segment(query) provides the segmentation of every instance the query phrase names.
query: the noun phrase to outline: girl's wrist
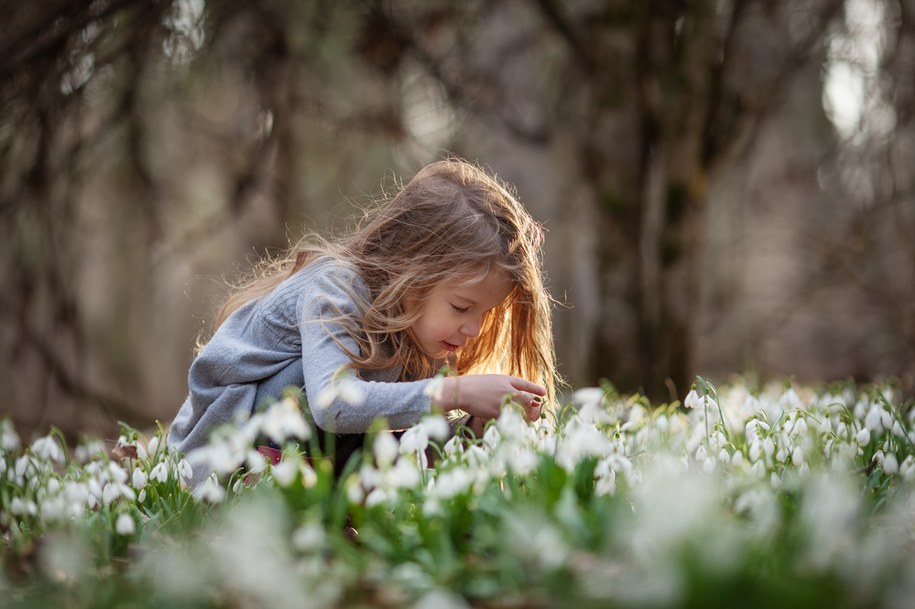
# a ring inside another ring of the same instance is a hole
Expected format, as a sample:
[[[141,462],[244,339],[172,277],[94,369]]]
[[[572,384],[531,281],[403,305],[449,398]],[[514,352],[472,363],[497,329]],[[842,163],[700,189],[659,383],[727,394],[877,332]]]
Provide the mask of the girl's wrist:
[[[439,384],[438,391],[433,396],[432,407],[443,412],[454,410],[460,407],[459,394],[459,377],[453,376],[438,379]]]

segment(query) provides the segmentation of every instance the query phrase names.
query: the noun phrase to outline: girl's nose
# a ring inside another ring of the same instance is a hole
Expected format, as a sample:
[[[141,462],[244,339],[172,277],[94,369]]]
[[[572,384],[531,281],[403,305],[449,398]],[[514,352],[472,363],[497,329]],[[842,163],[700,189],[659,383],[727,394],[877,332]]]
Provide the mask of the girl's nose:
[[[481,327],[481,320],[475,320],[464,323],[461,327],[461,333],[469,337],[476,337],[479,335]]]

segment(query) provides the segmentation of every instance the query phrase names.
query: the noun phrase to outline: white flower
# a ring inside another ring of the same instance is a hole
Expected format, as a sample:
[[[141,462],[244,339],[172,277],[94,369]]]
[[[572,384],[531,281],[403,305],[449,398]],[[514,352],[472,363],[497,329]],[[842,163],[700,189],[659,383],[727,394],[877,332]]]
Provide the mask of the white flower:
[[[31,500],[24,500],[20,497],[16,496],[10,501],[10,512],[14,515],[29,515],[33,516],[37,514],[38,509],[36,504]]]
[[[752,462],[756,462],[760,459],[762,451],[762,447],[758,439],[754,439],[751,444],[749,450],[748,454],[749,458]]]
[[[902,477],[906,480],[912,480],[915,476],[915,458],[911,455],[907,455],[899,467],[899,472]]]
[[[246,460],[250,473],[258,474],[266,470],[267,462],[262,454],[254,450],[249,450],[247,453]]]
[[[428,447],[428,435],[424,426],[417,425],[406,430],[402,435],[400,439],[399,446],[400,453],[405,455],[421,453]]]
[[[41,503],[39,511],[42,519],[50,522],[59,520],[65,515],[66,507],[63,496],[56,496],[43,500]]]
[[[383,430],[376,435],[373,444],[373,453],[378,463],[381,468],[386,468],[392,465],[398,454],[398,442],[389,431]]]
[[[420,473],[416,465],[407,460],[402,459],[397,461],[396,465],[387,472],[384,477],[384,486],[392,488],[411,488],[417,486],[421,481]]]
[[[166,461],[161,461],[154,467],[150,474],[150,479],[159,481],[160,483],[164,483],[168,480],[169,476],[169,469]]]
[[[289,438],[293,437],[303,440],[310,439],[310,429],[295,399],[287,397],[269,407],[265,413],[262,425],[263,432],[272,440],[278,444],[282,444]]]
[[[157,455],[159,446],[160,439],[158,435],[154,435],[149,441],[147,447],[147,452],[149,457],[153,458]]]
[[[360,387],[357,382],[351,379],[345,379],[339,382],[339,395],[342,400],[353,406],[360,406],[364,403],[365,397],[364,391]]]
[[[121,535],[131,535],[135,533],[136,529],[136,524],[133,518],[127,513],[121,513],[116,520],[115,529],[116,532]]]
[[[792,463],[797,466],[803,465],[804,461],[804,454],[802,449],[800,446],[796,446],[792,453]]]
[[[576,390],[573,394],[572,400],[580,409],[585,407],[598,408],[603,400],[605,395],[603,389],[596,387],[587,387]]]
[[[364,490],[359,480],[359,476],[354,474],[348,478],[345,484],[345,490],[348,501],[352,504],[359,504],[364,500],[365,496]]]
[[[340,399],[353,406],[360,406],[364,402],[365,396],[363,391],[354,380],[345,378],[337,381],[331,385],[324,388],[320,391],[316,400],[316,405],[320,408],[325,409],[331,406],[335,400]]]
[[[865,427],[869,430],[878,434],[882,432],[883,430],[881,410],[877,405],[873,405],[867,414],[864,421]]]
[[[694,409],[700,406],[702,406],[702,402],[696,390],[692,388],[687,395],[683,402],[684,406],[690,409]]]
[[[326,536],[324,528],[314,523],[307,523],[297,528],[292,535],[292,547],[301,552],[314,552],[323,548],[325,542]]]
[[[892,475],[896,474],[899,470],[899,466],[897,458],[894,453],[890,452],[885,455],[883,465],[884,472],[887,474]]]
[[[294,482],[299,469],[297,459],[293,458],[284,458],[276,465],[272,467],[271,472],[274,479],[281,487],[288,487]]]
[[[107,471],[108,471],[109,479],[121,484],[126,483],[129,477],[125,469],[116,463],[109,461]]]
[[[177,473],[179,480],[188,481],[192,479],[193,475],[193,470],[191,466],[186,459],[181,459],[177,466]]]
[[[466,468],[454,468],[441,473],[436,477],[430,490],[430,494],[437,499],[449,499],[468,490],[474,479]]]
[[[192,492],[193,496],[199,500],[209,503],[219,503],[224,500],[226,493],[224,488],[219,483],[219,479],[214,471],[209,477]]]
[[[62,463],[64,459],[64,455],[61,446],[54,436],[48,435],[34,441],[31,447],[33,452],[44,460]]]
[[[801,407],[801,402],[799,397],[793,387],[789,387],[783,394],[780,401],[783,405],[784,410],[788,411],[797,409]]]
[[[366,498],[365,503],[366,507],[373,507],[390,501],[396,496],[394,491],[390,489],[386,489],[378,486],[377,488],[373,489]]]
[[[856,443],[860,446],[863,447],[868,445],[870,440],[870,432],[867,427],[863,427],[857,434],[855,438]]]
[[[148,481],[148,475],[140,468],[138,467],[133,470],[132,479],[133,486],[138,490],[144,489]]]
[[[439,403],[442,398],[444,379],[442,376],[437,376],[430,381],[423,390],[424,395],[431,398]]]
[[[0,425],[0,448],[8,452],[14,452],[19,450],[21,446],[19,437],[15,430],[11,421],[5,418]]]
[[[423,418],[420,424],[425,430],[429,438],[439,441],[443,441],[447,439],[451,432],[450,427],[445,417],[438,415],[431,415]]]
[[[105,505],[109,505],[119,497],[123,497],[130,501],[134,501],[136,497],[135,491],[126,485],[126,484],[118,482],[107,482],[102,490],[102,500]]]
[[[224,438],[192,451],[188,454],[187,459],[192,469],[200,469],[221,474],[227,474],[235,471],[242,463],[244,456],[242,452],[233,450],[229,439]]]

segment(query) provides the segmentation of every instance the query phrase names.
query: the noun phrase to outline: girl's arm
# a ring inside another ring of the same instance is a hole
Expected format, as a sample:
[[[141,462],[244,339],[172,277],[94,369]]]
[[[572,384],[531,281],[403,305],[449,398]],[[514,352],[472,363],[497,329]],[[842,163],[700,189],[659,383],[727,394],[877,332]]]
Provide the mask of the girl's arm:
[[[512,401],[522,406],[529,420],[534,421],[540,417],[540,402],[538,398],[546,395],[546,389],[540,385],[522,378],[498,374],[485,374],[447,377],[443,378],[437,395],[433,396],[433,407],[446,411],[458,408],[484,421],[498,417],[501,411],[505,396],[510,396]]]

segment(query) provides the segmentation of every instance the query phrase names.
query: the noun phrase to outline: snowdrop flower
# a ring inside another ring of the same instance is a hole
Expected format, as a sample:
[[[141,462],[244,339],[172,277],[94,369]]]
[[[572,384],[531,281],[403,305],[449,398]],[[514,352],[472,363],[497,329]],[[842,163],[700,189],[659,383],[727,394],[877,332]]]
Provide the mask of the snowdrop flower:
[[[870,432],[866,426],[857,433],[855,437],[855,441],[857,445],[863,447],[868,445],[870,441]]]
[[[193,475],[193,470],[191,466],[186,459],[181,459],[177,465],[176,472],[180,482],[186,482],[192,479]]]
[[[365,503],[366,507],[372,507],[392,501],[396,496],[395,492],[391,489],[381,487],[377,487],[370,492],[366,498]]]
[[[770,427],[763,420],[755,418],[748,421],[745,426],[745,436],[748,442],[755,442],[759,437],[759,430],[762,429],[768,431]]]
[[[430,494],[437,499],[450,499],[468,490],[473,482],[473,478],[467,469],[459,467],[441,473],[435,478],[430,490]]]
[[[350,379],[341,379],[328,386],[321,390],[317,397],[316,404],[319,408],[325,409],[331,406],[335,400],[340,399],[349,404],[355,406],[359,406],[363,404],[365,397],[364,393],[357,383]]]
[[[387,471],[384,478],[384,485],[394,489],[401,488],[412,488],[417,486],[421,481],[420,473],[416,465],[406,460],[397,460],[397,462],[394,467]]]
[[[751,461],[755,463],[760,459],[762,452],[762,447],[758,439],[754,439],[751,444],[748,452],[748,456]]]
[[[300,526],[294,531],[291,541],[292,547],[301,552],[306,553],[313,553],[320,550],[324,547],[326,540],[326,534],[323,527],[315,523],[308,523]]]
[[[450,427],[445,417],[438,415],[431,415],[423,418],[420,424],[425,430],[428,437],[437,441],[443,441],[447,439],[451,433]]]
[[[56,496],[42,500],[39,510],[40,515],[42,519],[48,522],[52,522],[61,520],[65,514],[66,508],[63,496]]]
[[[148,482],[148,475],[140,468],[138,467],[133,470],[132,479],[133,486],[138,490],[143,490]]]
[[[890,452],[885,455],[883,463],[883,469],[886,474],[892,475],[896,474],[899,470],[899,466],[897,458],[894,453]]]
[[[882,417],[881,414],[880,409],[877,405],[873,405],[867,414],[864,421],[865,427],[869,430],[878,434],[883,431]]]
[[[776,461],[780,463],[784,463],[786,461],[788,454],[787,448],[783,446],[778,449],[775,457]]]
[[[79,463],[86,463],[93,457],[99,456],[106,453],[105,446],[99,441],[94,440],[80,443],[74,451],[74,459]]]
[[[154,435],[149,441],[147,445],[147,452],[149,457],[153,458],[157,455],[160,441],[159,435]]]
[[[136,524],[133,518],[127,513],[121,513],[116,520],[115,531],[120,535],[128,536],[129,535],[133,535],[136,531]]]
[[[804,454],[802,449],[800,446],[796,446],[792,453],[792,463],[797,466],[804,464]]]
[[[695,409],[703,405],[703,403],[695,389],[691,389],[688,393],[683,403],[685,407],[691,409]]]
[[[196,487],[192,492],[194,497],[201,501],[214,504],[223,502],[226,494],[225,490],[220,484],[216,473],[214,472],[201,484]]]
[[[221,440],[213,442],[190,452],[187,457],[188,462],[192,470],[196,469],[204,471],[209,471],[221,474],[227,474],[235,471],[242,463],[244,459],[244,452],[233,448],[228,437]]]
[[[444,381],[442,376],[437,376],[431,380],[423,390],[424,395],[429,397],[436,401],[441,401]]]
[[[829,476],[821,474],[809,481],[801,502],[800,517],[809,536],[808,557],[816,567],[824,568],[844,552],[855,549],[852,534],[859,507],[859,499],[853,487],[845,477]]]
[[[605,396],[604,390],[598,387],[585,387],[577,390],[573,393],[572,402],[581,407],[588,405],[599,405],[603,400]]]
[[[385,430],[378,433],[375,438],[373,444],[373,453],[380,467],[385,468],[390,467],[393,463],[397,456],[399,447],[398,442],[389,431]]]
[[[13,515],[32,516],[36,515],[38,510],[37,505],[31,500],[25,500],[18,496],[14,496],[10,503],[10,511]]]
[[[161,461],[156,465],[150,473],[150,478],[164,484],[168,480],[169,476],[169,469],[166,461]]]
[[[303,440],[310,439],[311,431],[295,399],[287,397],[269,407],[264,416],[261,428],[266,435],[277,444],[281,444],[289,438],[293,437]]]
[[[120,484],[126,483],[129,477],[125,469],[116,463],[109,461],[107,471],[108,471],[109,479]]]
[[[136,495],[134,491],[124,483],[116,482],[107,482],[102,491],[102,500],[105,505],[109,505],[119,497],[123,497],[129,501],[133,501],[136,499]]]
[[[417,425],[408,429],[402,434],[399,444],[399,452],[406,455],[420,453],[424,452],[428,444],[428,435],[426,429],[421,425]]]
[[[785,411],[796,410],[802,406],[800,398],[793,387],[789,387],[783,394],[780,401]]]
[[[350,379],[345,379],[339,382],[339,394],[341,399],[353,406],[360,406],[364,403],[365,395],[363,391],[355,381]]]
[[[34,441],[31,446],[33,452],[44,460],[58,463],[62,463],[64,459],[63,451],[59,443],[53,435],[47,435]]]
[[[915,459],[912,455],[908,455],[899,466],[899,472],[902,477],[906,480],[912,480],[915,476]]]
[[[0,446],[4,451],[11,452],[18,451],[21,447],[20,439],[9,419],[4,419],[0,424]]]
[[[257,474],[266,470],[267,462],[263,455],[255,450],[248,450],[245,460],[248,466],[248,470],[252,473]]]
[[[359,476],[354,474],[347,479],[345,486],[346,497],[350,504],[356,505],[361,504],[365,497],[364,490],[359,480]]]
[[[294,482],[299,469],[295,458],[283,458],[278,465],[273,466],[271,470],[274,480],[282,487],[288,487]]]

